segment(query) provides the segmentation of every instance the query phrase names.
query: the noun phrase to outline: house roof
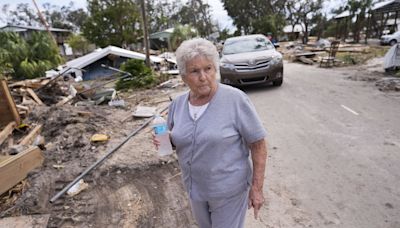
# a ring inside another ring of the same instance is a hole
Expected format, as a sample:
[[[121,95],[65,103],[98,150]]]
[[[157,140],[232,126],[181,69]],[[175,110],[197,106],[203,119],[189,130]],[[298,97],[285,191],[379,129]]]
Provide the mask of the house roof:
[[[67,62],[65,65],[66,67],[74,69],[81,69],[95,62],[100,59],[105,57],[111,54],[113,55],[136,59],[145,60],[146,56],[144,54],[132,51],[117,47],[113,46],[109,46],[107,47],[102,49],[98,49],[93,52],[78,58],[72,60]],[[150,56],[150,60],[155,63],[160,63],[163,59],[155,56]]]
[[[386,6],[393,3],[398,2],[399,4],[399,1],[397,0],[388,0],[390,1],[379,2],[374,5],[374,6],[370,9],[374,11],[385,7]]]
[[[25,26],[23,25],[13,25],[9,24],[5,26],[0,28],[0,30],[6,31],[23,32],[29,30],[42,31],[46,31],[46,28],[44,27]],[[70,33],[71,31],[67,29],[55,28],[51,28],[50,26],[49,30],[52,32],[66,32]]]

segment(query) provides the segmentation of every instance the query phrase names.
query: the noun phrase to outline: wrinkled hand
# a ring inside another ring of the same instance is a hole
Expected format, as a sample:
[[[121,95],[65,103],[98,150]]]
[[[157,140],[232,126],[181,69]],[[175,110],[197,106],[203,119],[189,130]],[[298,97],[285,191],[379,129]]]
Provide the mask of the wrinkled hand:
[[[256,220],[258,217],[258,213],[265,201],[263,194],[262,189],[258,189],[253,186],[252,186],[250,190],[249,195],[248,209],[254,208],[254,216]]]

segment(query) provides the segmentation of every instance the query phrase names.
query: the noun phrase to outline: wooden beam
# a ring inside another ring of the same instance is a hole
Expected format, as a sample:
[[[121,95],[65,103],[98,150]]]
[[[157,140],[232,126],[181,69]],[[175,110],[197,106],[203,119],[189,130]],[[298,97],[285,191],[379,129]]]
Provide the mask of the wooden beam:
[[[41,132],[42,126],[42,125],[38,124],[35,128],[31,130],[29,134],[24,137],[20,142],[19,145],[30,145],[38,134]]]
[[[30,171],[37,167],[40,167],[43,162],[44,158],[40,149],[36,147],[30,147],[24,151],[16,155],[10,156],[6,159],[0,162],[0,194],[2,194],[17,184],[25,178]]]
[[[40,105],[43,105],[43,103],[33,90],[30,88],[28,88],[26,89],[29,94],[35,101],[37,103]]]
[[[13,131],[16,124],[14,121],[12,122],[10,122],[0,133],[0,145],[2,145],[2,144],[9,136]]]
[[[12,97],[9,89],[5,80],[0,80],[0,128],[7,125],[9,123],[13,121],[18,125],[20,124],[20,117],[14,101]]]

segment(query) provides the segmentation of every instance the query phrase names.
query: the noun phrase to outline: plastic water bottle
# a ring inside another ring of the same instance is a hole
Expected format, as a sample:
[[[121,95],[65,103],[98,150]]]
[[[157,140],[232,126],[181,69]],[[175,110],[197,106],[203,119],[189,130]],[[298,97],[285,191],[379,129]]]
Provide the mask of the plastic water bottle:
[[[168,155],[173,153],[172,146],[170,141],[167,123],[165,119],[159,115],[157,114],[154,119],[153,122],[153,127],[156,139],[160,142],[160,147],[159,145],[158,152],[161,157],[162,156]]]

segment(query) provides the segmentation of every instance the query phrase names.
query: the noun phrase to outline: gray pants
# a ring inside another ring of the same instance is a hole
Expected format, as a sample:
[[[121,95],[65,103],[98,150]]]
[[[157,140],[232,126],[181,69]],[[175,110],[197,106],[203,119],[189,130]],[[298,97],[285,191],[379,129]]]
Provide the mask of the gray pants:
[[[243,228],[247,208],[248,200],[248,191],[244,192],[236,195],[225,199],[209,201],[198,201],[190,200],[192,211],[197,222],[200,228]]]

